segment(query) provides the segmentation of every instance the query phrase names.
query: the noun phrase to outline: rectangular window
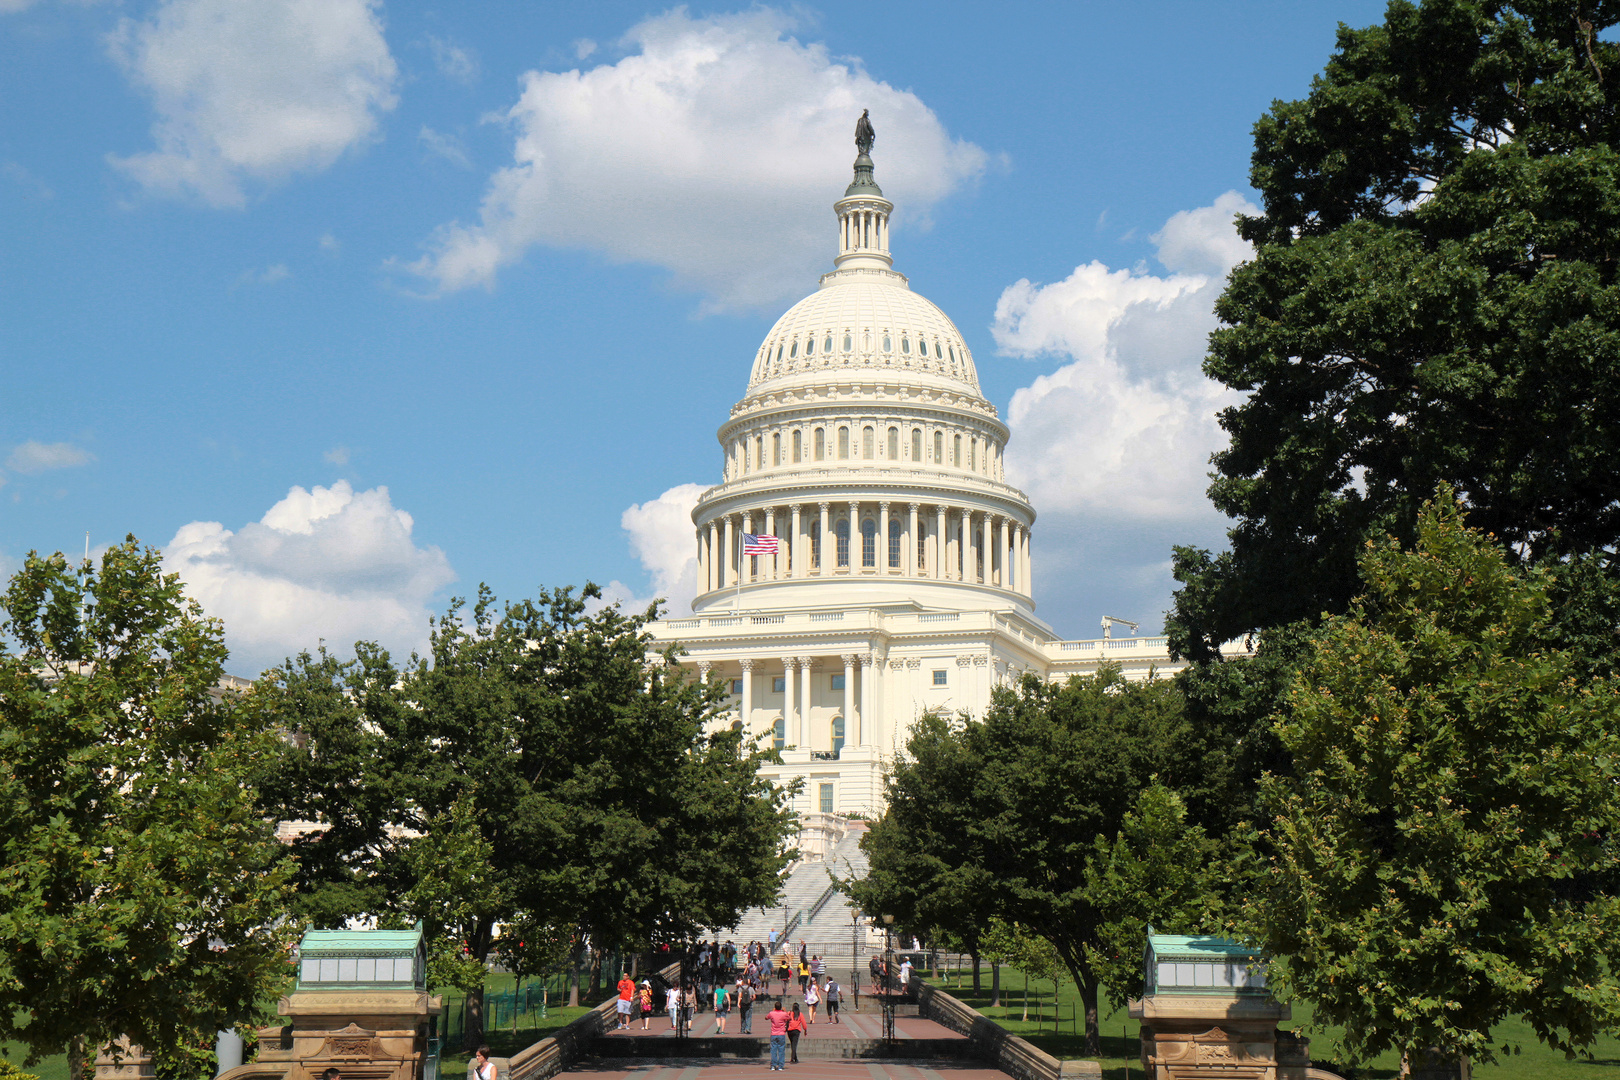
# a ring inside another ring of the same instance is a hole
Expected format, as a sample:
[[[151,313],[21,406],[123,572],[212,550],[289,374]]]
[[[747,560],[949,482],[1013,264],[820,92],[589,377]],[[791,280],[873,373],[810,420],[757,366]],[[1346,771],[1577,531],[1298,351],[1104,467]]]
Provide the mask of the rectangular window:
[[[841,426],[838,430],[838,456],[840,460],[848,459],[849,455],[849,428]]]
[[[836,691],[843,691],[845,688],[845,676],[842,674],[833,674],[831,677],[831,690]]]
[[[943,463],[944,456],[943,443],[943,433],[937,430],[934,435],[933,460],[937,463]]]
[[[756,436],[756,468],[761,469],[765,468],[765,445],[763,435]]]
[[[834,785],[830,783],[820,783],[819,788],[819,805],[821,813],[832,814],[834,805],[833,796]]]
[[[934,686],[943,686],[947,685],[947,670],[934,670],[932,673]]]
[[[957,467],[961,467],[963,462],[962,451],[962,437],[956,434],[953,438],[953,457],[952,464]]]
[[[868,426],[863,429],[863,458],[872,460],[875,456],[875,432],[872,427]]]
[[[890,520],[888,564],[891,569],[897,569],[901,567],[902,535],[902,528],[898,520]]]
[[[778,716],[775,720],[773,725],[772,742],[773,748],[779,751],[783,749],[785,745],[785,739],[786,723],[784,717]]]
[[[825,459],[825,429],[817,428],[814,433],[814,460],[820,461]]]
[[[792,461],[795,463],[802,461],[802,432],[796,429],[792,434]]]
[[[731,680],[731,694],[738,696],[742,695],[743,685],[743,680],[739,678]]]
[[[821,534],[819,521],[811,526],[810,537],[811,551],[810,556],[811,560],[810,566],[819,570],[821,566]]]
[[[923,455],[923,438],[921,428],[913,430],[912,436],[911,457],[914,462],[922,461]]]
[[[781,449],[781,438],[780,433],[773,433],[771,457],[773,467],[782,464]]]
[[[927,571],[926,561],[926,538],[928,530],[925,522],[919,520],[916,541],[917,545],[916,556],[916,571],[920,576]]]
[[[785,693],[785,676],[772,677],[772,693]]]

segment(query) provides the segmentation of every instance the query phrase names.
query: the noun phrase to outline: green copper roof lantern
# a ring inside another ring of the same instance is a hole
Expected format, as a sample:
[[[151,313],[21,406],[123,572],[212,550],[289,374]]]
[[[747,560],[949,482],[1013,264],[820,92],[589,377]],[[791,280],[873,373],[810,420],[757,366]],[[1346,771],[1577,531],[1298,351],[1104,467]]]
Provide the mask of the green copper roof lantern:
[[[299,948],[297,991],[370,989],[425,990],[425,950],[421,930],[312,930],[305,933]]]
[[[1159,994],[1187,995],[1262,996],[1268,993],[1263,959],[1258,951],[1226,938],[1154,933],[1150,926],[1144,957],[1144,996]]]

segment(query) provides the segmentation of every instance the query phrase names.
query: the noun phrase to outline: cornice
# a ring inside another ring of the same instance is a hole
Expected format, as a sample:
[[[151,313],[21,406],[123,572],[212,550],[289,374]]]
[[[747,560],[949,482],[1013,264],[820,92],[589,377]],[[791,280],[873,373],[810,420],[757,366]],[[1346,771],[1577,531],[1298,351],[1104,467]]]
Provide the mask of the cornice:
[[[862,502],[879,501],[884,498],[903,502],[916,501],[932,506],[943,503],[956,507],[967,501],[978,501],[983,509],[1011,516],[1031,528],[1037,515],[1026,494],[1008,484],[965,471],[902,465],[880,466],[790,466],[746,476],[711,487],[700,496],[691,515],[695,524],[732,510],[728,504],[737,504],[737,510],[751,509],[747,504],[768,498],[771,505]]]
[[[807,384],[748,395],[731,407],[729,421],[720,428],[722,434],[747,418],[787,411],[809,411],[831,408],[842,411],[855,411],[876,405],[888,408],[899,406],[945,413],[967,414],[974,419],[987,419],[1006,436],[1007,431],[994,405],[976,394],[934,386],[914,386],[892,378]]]

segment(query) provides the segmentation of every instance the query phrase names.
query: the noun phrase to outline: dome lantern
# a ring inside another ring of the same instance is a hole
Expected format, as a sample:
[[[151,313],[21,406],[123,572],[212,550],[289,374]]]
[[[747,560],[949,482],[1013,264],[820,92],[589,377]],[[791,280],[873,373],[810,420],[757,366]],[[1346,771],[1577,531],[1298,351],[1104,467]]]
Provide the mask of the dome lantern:
[[[873,177],[873,161],[863,148],[855,160],[853,181],[846,190],[844,197],[833,205],[839,224],[839,252],[834,262],[838,269],[890,269],[893,261],[889,251],[889,219],[894,205],[883,194]]]

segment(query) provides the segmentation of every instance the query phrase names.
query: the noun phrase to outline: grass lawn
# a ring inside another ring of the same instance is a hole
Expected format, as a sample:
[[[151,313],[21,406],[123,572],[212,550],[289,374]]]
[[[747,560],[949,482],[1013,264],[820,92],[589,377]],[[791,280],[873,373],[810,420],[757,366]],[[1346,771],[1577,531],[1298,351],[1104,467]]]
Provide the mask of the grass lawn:
[[[1068,980],[1062,984],[1055,1031],[1051,981],[1029,979],[1029,1020],[1024,1022],[1024,976],[1011,968],[1002,969],[1002,1006],[989,1008],[990,973],[987,965],[982,972],[981,994],[972,994],[971,972],[948,973],[942,981],[945,990],[1059,1058],[1082,1058],[1084,1020],[1074,986]],[[1481,1080],[1620,1080],[1620,1039],[1604,1036],[1593,1048],[1594,1060],[1568,1060],[1538,1043],[1527,1025],[1516,1020],[1502,1025],[1495,1033],[1497,1044],[1518,1042],[1522,1054],[1502,1057],[1497,1065],[1476,1066],[1473,1074]],[[1100,1007],[1104,1080],[1143,1080],[1139,1054],[1138,1024],[1109,1002],[1105,992]],[[1313,1063],[1331,1069],[1338,1030],[1331,1028],[1310,1034]],[[1355,1071],[1353,1080],[1388,1080],[1398,1075],[1398,1055],[1388,1054]],[[1282,1024],[1283,1028],[1304,1031],[1311,1020],[1310,1006],[1295,1003],[1293,1019]]]

